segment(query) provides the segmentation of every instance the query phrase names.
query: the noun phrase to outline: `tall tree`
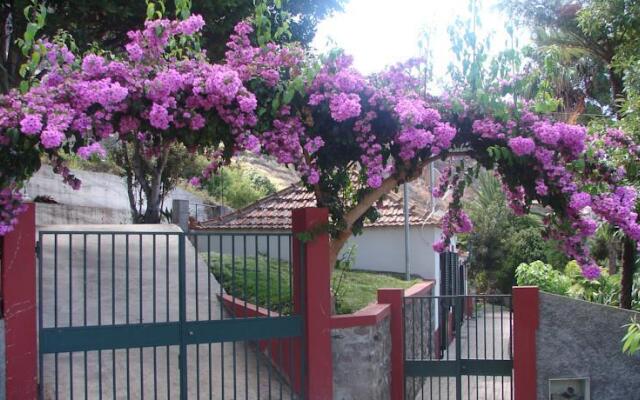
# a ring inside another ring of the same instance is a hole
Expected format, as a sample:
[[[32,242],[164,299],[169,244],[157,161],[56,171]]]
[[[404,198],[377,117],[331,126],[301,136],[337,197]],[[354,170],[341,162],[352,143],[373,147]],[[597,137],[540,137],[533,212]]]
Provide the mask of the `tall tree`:
[[[19,83],[18,70],[25,59],[15,42],[26,30],[29,22],[23,12],[27,6],[34,4],[46,4],[48,12],[46,25],[41,34],[51,37],[60,29],[67,31],[72,35],[81,51],[85,51],[97,43],[101,49],[119,51],[127,41],[127,32],[137,29],[145,20],[147,6],[143,0],[5,0],[0,7],[0,22],[2,26],[0,33],[1,66],[0,91],[5,92]],[[203,33],[203,45],[212,60],[221,60],[224,55],[226,42],[238,21],[254,14],[255,0],[192,0],[192,11],[203,16],[207,24]],[[292,35],[290,39],[306,44],[313,39],[318,22],[332,13],[341,10],[345,0],[296,0],[294,1],[281,1],[283,10],[291,14],[290,26]],[[175,1],[167,0],[166,5],[166,15],[173,15],[175,11]]]

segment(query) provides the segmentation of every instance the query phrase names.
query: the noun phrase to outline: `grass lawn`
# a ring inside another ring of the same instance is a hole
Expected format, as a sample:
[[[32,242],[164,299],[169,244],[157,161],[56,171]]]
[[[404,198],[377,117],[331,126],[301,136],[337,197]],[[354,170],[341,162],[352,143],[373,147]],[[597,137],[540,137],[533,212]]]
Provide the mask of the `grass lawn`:
[[[291,276],[289,263],[261,255],[257,258],[236,256],[233,263],[230,255],[221,255],[212,251],[210,266],[211,270],[226,292],[247,301],[280,313],[290,313],[292,304],[291,289]],[[397,274],[368,272],[349,270],[336,270],[332,279],[332,286],[336,296],[336,310],[338,314],[345,314],[357,311],[376,299],[376,292],[378,288],[407,288],[421,281],[417,278],[406,282]]]

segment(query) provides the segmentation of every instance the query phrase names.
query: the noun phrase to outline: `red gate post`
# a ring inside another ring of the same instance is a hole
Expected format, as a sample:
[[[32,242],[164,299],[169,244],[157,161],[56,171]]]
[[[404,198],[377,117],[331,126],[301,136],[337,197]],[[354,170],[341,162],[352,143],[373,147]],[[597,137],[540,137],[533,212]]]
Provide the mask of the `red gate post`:
[[[538,327],[539,317],[539,291],[538,287],[513,287],[512,295],[513,307],[513,343],[514,395],[516,400],[537,400],[536,338],[536,331]]]
[[[404,315],[403,311],[404,293],[404,289],[378,289],[377,296],[377,300],[379,304],[389,304],[391,308],[391,321],[390,319],[391,340],[391,400],[404,399],[404,388],[405,384],[404,367]]]
[[[330,292],[331,268],[329,261],[328,210],[324,208],[304,208],[294,210],[292,214],[293,252],[294,309],[296,313],[304,316],[305,325],[304,330],[305,339],[303,343],[306,361],[306,373],[304,377],[305,398],[311,400],[331,400],[333,396],[333,366],[331,342],[331,296]],[[300,265],[302,246],[305,246],[304,266]],[[301,234],[308,236],[304,242],[297,236]]]
[[[1,278],[2,282],[3,312],[5,323],[5,387],[7,400],[31,400],[37,398],[37,350],[36,299],[35,204],[28,204],[26,212],[20,215],[18,223],[12,232],[3,237]]]

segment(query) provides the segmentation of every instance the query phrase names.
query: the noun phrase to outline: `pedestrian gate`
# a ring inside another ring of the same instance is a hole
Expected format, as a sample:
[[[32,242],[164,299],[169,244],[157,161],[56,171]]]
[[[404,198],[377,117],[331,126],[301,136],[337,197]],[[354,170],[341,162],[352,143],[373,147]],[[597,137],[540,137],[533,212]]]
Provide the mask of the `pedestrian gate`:
[[[405,339],[405,399],[453,400],[472,399],[513,399],[512,370],[512,318],[511,295],[468,295],[446,295],[444,296],[406,297],[404,305]]]
[[[40,398],[45,399],[225,399],[300,398],[304,390],[305,357],[302,344],[303,321],[293,298],[305,299],[292,289],[301,287],[303,268],[292,267],[292,236],[288,234],[263,235],[195,233],[186,234],[169,226],[162,226],[168,231],[150,232],[142,225],[139,231],[40,231],[38,244],[39,340],[39,366]],[[305,248],[302,244],[298,254],[303,261]]]

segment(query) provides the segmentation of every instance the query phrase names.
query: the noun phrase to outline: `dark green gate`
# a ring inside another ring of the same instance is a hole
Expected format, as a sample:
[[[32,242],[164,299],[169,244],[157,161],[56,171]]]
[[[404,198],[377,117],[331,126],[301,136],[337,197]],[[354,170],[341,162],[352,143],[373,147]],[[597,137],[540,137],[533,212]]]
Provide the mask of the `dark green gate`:
[[[512,370],[512,318],[511,295],[493,295],[487,296],[443,295],[445,296],[407,297],[404,304],[405,338],[405,387],[406,399],[452,400],[473,399],[513,399]]]
[[[294,271],[292,264],[292,238],[291,234],[193,233],[185,234],[169,226],[161,227],[167,231],[149,231],[154,228],[141,226],[138,231],[69,231],[62,229],[39,232],[38,252],[39,260],[39,366],[40,398],[45,399],[218,399],[302,398],[305,366],[302,342],[303,316],[295,314],[293,286],[305,271]],[[303,246],[299,256],[305,257]]]

